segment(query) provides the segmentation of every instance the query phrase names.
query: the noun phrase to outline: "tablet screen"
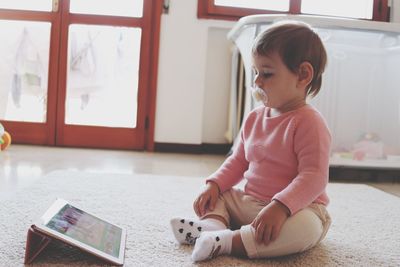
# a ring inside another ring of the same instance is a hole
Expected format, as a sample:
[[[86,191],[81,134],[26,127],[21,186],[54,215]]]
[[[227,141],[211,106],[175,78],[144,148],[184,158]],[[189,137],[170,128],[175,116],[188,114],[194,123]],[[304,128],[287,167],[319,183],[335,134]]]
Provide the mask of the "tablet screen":
[[[56,215],[52,217],[46,225],[49,228],[99,250],[105,253],[118,258],[120,249],[122,229],[87,213],[68,204],[66,204]]]

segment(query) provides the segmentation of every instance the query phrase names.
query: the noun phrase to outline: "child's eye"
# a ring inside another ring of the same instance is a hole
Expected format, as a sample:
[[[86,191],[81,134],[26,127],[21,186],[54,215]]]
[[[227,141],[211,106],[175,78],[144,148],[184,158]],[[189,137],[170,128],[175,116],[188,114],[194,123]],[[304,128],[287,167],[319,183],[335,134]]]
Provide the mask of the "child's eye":
[[[265,78],[269,78],[274,75],[272,74],[274,73],[269,73],[265,72],[266,73],[262,73],[262,76]]]
[[[257,69],[253,68],[254,77],[257,78],[259,76],[260,76],[265,79],[267,79],[271,77],[272,75],[273,77],[273,73],[268,71],[263,71],[259,72]]]

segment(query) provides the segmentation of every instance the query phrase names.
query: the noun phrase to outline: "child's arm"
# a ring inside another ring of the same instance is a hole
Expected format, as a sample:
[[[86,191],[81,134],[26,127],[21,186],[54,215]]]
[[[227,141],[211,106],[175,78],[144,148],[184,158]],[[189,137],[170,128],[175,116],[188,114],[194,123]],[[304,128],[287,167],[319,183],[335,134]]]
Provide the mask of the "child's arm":
[[[218,170],[208,177],[206,181],[209,182],[211,181],[216,183],[220,189],[220,193],[223,193],[231,188],[242,180],[244,172],[248,169],[250,163],[246,160],[245,155],[244,144],[243,131],[241,131],[240,136],[241,138],[234,151],[224,162],[219,168]]]
[[[202,192],[194,201],[193,206],[195,213],[200,217],[204,215],[206,211],[210,211],[214,210],[217,201],[220,193],[222,193],[229,189],[240,181],[243,177],[243,173],[248,167],[248,163],[244,157],[244,148],[242,137],[236,148],[231,156],[229,156],[216,172],[206,179],[206,185]]]
[[[245,156],[244,142],[245,138],[246,125],[252,125],[256,114],[252,111],[245,120],[240,134],[240,138],[238,143],[231,156],[228,157],[216,172],[215,172],[206,179],[206,187],[200,195],[195,199],[193,206],[195,211],[198,216],[201,216],[205,213],[206,209],[213,210],[219,194],[223,193],[231,188],[242,180],[244,172],[248,169],[249,163]]]

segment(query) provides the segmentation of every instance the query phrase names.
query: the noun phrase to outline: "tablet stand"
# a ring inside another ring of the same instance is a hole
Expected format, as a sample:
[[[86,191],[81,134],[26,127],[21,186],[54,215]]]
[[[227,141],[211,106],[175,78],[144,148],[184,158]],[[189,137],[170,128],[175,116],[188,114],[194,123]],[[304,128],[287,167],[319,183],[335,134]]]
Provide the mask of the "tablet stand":
[[[24,264],[29,264],[33,262],[38,256],[49,244],[52,240],[57,241],[58,239],[52,237],[40,232],[39,231],[35,229],[35,225],[32,225],[29,229],[27,235],[25,255]],[[95,255],[96,254],[89,253],[92,255],[103,261],[113,265],[117,265],[116,264],[108,260]]]
[[[32,263],[34,260],[44,249],[50,242],[51,238],[35,230],[34,225],[32,225],[29,229],[28,231],[26,244],[25,257],[24,263],[27,264]]]

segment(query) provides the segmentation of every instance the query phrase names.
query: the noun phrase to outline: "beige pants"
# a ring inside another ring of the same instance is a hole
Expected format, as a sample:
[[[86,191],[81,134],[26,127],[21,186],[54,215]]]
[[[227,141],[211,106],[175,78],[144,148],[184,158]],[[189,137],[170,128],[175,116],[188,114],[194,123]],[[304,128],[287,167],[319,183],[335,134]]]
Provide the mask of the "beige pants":
[[[222,217],[230,224],[228,228],[235,229],[240,229],[241,238],[249,258],[259,258],[283,256],[304,251],[313,247],[319,243],[325,236],[331,223],[331,219],[324,205],[314,203],[304,209],[289,217],[282,227],[278,238],[267,246],[255,240],[255,229],[249,224],[254,220],[257,215],[269,202],[261,201],[249,195],[246,195],[241,189],[231,189],[220,196],[215,208],[213,211],[208,211],[202,218],[211,215],[217,215]]]

